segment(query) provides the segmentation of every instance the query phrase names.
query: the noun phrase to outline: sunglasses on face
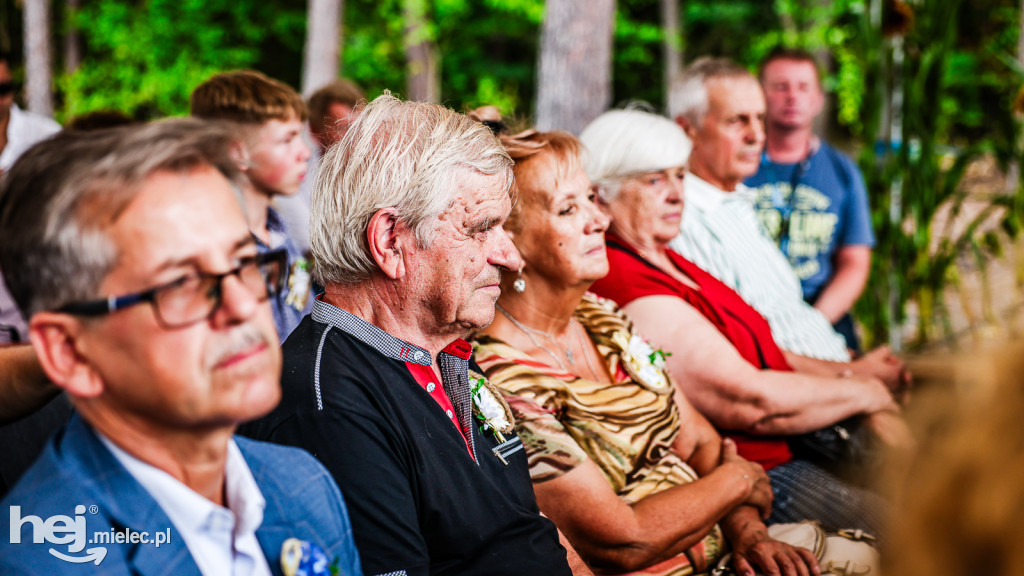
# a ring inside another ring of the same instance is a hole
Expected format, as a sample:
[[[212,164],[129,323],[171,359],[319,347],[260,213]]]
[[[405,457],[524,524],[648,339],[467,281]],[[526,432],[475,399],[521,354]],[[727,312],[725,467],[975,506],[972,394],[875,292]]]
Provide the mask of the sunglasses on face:
[[[13,82],[2,82],[0,85],[0,96],[6,96],[13,93],[16,87]]]

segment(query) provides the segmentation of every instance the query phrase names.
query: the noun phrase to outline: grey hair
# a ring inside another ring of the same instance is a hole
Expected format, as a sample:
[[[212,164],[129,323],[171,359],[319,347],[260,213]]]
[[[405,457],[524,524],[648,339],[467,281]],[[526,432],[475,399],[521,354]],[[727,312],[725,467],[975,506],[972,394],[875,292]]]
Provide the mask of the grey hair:
[[[367,231],[371,217],[382,208],[393,207],[399,219],[411,228],[420,247],[428,248],[439,217],[453,204],[459,192],[458,181],[467,170],[503,177],[506,194],[512,190],[512,161],[495,135],[484,125],[443,106],[420,102],[403,102],[386,92],[362,108],[342,140],[325,154],[312,189],[310,240],[314,263],[313,278],[322,285],[355,283],[367,280],[377,271],[377,265],[370,253]]]
[[[715,58],[706,56],[697,59],[673,79],[668,96],[668,112],[672,120],[682,116],[695,126],[702,123],[709,108],[707,82],[712,79],[721,78],[754,77],[747,69],[727,58]]]
[[[608,111],[591,122],[579,136],[589,152],[585,168],[588,176],[599,188],[599,193],[604,200],[611,201],[618,195],[620,185],[624,179],[637,174],[662,170],[685,165],[688,161],[692,145],[689,138],[677,124],[660,115],[633,109]]]
[[[243,178],[229,152],[233,136],[220,124],[180,117],[150,124],[89,132],[63,132],[31,148],[10,168],[0,189],[0,268],[11,294],[26,318],[42,310],[53,310],[71,302],[97,298],[100,284],[118,261],[118,248],[106,235],[108,229],[134,199],[152,174],[163,171],[183,173],[204,165],[218,169],[238,190]]]

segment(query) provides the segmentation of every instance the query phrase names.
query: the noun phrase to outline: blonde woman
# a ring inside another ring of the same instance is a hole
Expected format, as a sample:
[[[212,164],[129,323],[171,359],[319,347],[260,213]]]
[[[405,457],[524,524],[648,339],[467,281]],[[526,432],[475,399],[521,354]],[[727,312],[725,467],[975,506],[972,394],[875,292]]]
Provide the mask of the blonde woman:
[[[529,132],[503,140],[513,159],[518,198],[506,227],[525,263],[519,274],[504,274],[494,322],[476,337],[475,358],[493,383],[501,388],[517,420],[517,430],[525,445],[539,507],[551,518],[596,573],[682,575],[709,571],[730,546],[738,573],[808,575],[818,571],[812,554],[770,539],[762,520],[771,511],[771,490],[762,467],[740,458],[732,441],[723,442],[710,425],[682,398],[632,325],[613,303],[586,293],[591,283],[608,272],[603,235],[610,221],[597,204],[593,188],[582,167],[582,148],[577,138],[562,132]]]

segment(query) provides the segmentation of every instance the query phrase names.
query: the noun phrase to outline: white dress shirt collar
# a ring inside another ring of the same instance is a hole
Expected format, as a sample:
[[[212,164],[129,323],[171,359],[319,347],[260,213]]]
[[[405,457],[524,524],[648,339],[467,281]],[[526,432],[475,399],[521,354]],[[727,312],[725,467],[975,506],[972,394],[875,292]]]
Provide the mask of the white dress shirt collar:
[[[102,442],[137,481],[150,493],[166,514],[184,541],[201,572],[206,576],[233,574],[267,576],[271,574],[268,563],[255,534],[262,522],[266,502],[249,468],[235,442],[229,440],[225,473],[225,496],[227,507],[219,506],[196,492],[166,472],[140,460],[121,449],[102,434],[98,434]],[[165,527],[145,527],[151,530],[161,530]]]
[[[738,184],[734,192],[726,192],[692,173],[688,173],[684,182],[685,198],[688,203],[695,208],[707,212],[712,212],[718,209],[724,203],[737,200],[747,202],[752,199],[752,191],[742,183]]]

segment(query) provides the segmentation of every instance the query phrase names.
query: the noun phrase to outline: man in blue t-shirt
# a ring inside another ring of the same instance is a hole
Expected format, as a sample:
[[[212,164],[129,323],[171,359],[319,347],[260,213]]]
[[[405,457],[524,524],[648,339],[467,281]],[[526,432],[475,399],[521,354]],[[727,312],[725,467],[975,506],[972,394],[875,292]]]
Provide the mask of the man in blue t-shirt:
[[[824,99],[816,62],[812,55],[802,50],[780,49],[771,53],[762,63],[760,76],[766,98],[766,145],[758,173],[745,182],[756,191],[753,203],[761,221],[789,260],[801,282],[805,299],[834,323],[836,330],[846,338],[848,346],[856,351],[859,347],[848,312],[865,287],[870,269],[871,251],[874,241],[865,187],[859,171],[850,159],[822,141],[813,131],[813,121],[822,111]]]

